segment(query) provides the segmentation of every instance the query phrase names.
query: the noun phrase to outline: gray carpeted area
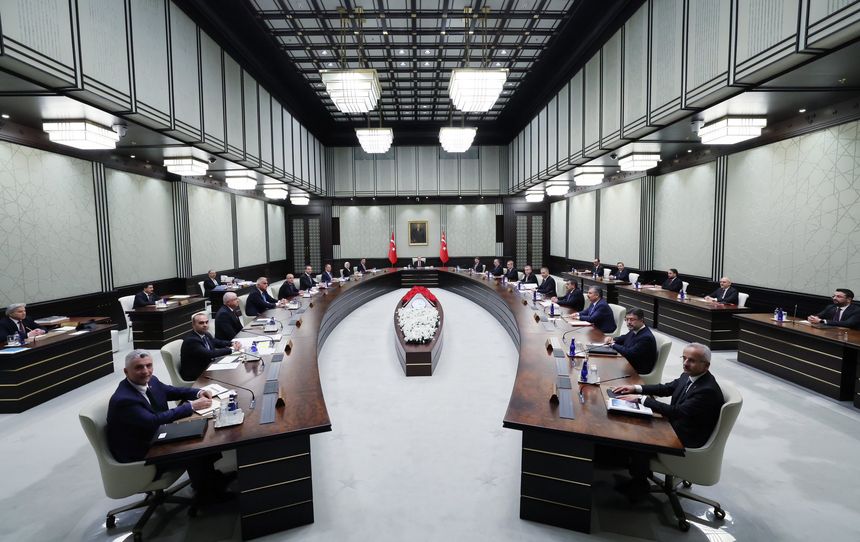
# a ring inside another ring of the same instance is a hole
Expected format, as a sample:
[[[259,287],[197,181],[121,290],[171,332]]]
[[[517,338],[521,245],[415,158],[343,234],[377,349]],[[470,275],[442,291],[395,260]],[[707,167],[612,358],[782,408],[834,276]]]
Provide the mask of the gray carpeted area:
[[[517,354],[509,337],[489,314],[456,294],[437,290],[445,309],[445,343],[435,376],[406,379],[394,355],[392,313],[400,292],[390,293],[359,308],[334,330],[319,357],[322,383],[334,430],[312,437],[315,512],[316,523],[259,540],[340,540],[680,540],[689,541],[859,539],[860,466],[857,461],[860,412],[847,403],[837,403],[736,363],[733,352],[716,354],[711,368],[718,379],[734,382],[744,396],[745,404],[727,447],[722,481],[714,487],[693,489],[722,502],[729,515],[724,522],[715,522],[708,507],[683,501],[694,525],[688,534],[678,532],[664,498],[658,495],[634,506],[611,488],[618,473],[600,472],[595,485],[598,496],[594,534],[589,536],[518,519],[520,432],[501,428],[516,370]],[[107,533],[103,526],[105,511],[122,504],[104,497],[96,462],[77,420],[77,410],[96,394],[110,395],[120,378],[124,349],[116,355],[116,373],[21,414],[0,416],[3,440],[0,450],[0,541],[106,541],[125,540],[138,513],[120,515],[117,529]],[[151,540],[236,540],[239,533],[235,505],[225,504],[190,520],[184,511],[161,510],[151,521],[145,534]],[[683,343],[675,341],[664,380],[680,374],[680,355]],[[158,356],[156,373],[167,378]]]

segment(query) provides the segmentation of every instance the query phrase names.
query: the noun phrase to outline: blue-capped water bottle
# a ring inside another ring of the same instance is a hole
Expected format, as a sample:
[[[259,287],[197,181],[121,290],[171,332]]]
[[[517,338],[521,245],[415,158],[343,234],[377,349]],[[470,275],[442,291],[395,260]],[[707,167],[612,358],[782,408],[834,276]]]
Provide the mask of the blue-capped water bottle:
[[[777,308],[777,321],[782,322],[784,321],[784,312],[781,308]]]
[[[551,302],[550,305],[550,316],[553,317],[555,316],[554,311],[554,303]]]
[[[685,300],[686,299],[686,295],[684,289],[680,290],[679,297],[681,300]]]
[[[569,352],[569,357],[573,358],[575,357],[576,349],[575,339],[571,337]]]
[[[587,357],[583,359],[581,371],[580,376],[580,381],[583,382],[587,382],[588,378],[588,361]]]
[[[537,289],[533,290],[533,302],[536,302],[537,300]]]

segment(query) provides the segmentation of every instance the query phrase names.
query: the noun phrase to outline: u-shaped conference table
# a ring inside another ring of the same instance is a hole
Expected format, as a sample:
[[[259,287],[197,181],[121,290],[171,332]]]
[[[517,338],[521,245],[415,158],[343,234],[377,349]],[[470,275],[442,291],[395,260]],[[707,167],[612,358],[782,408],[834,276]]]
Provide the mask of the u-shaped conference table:
[[[416,284],[427,284],[449,290],[480,305],[501,323],[519,350],[518,369],[502,426],[523,431],[520,518],[586,532],[590,532],[594,449],[599,445],[682,455],[683,447],[666,419],[647,419],[609,414],[605,402],[605,387],[637,383],[641,380],[627,361],[619,357],[592,357],[604,382],[613,379],[611,384],[580,386],[581,396],[572,389],[573,419],[560,417],[560,405],[549,401],[561,370],[578,375],[579,367],[572,369],[567,358],[557,358],[547,346],[549,338],[563,339],[564,332],[573,332],[578,340],[585,340],[585,327],[575,330],[561,319],[549,324],[541,316],[544,310],[510,286],[493,279],[443,268],[415,270],[388,269],[329,288],[310,298],[302,298],[303,306],[299,310],[275,309],[266,313],[284,323],[283,338],[274,351],[284,351],[283,361],[273,363],[271,353],[263,356],[265,363],[249,362],[229,371],[206,372],[197,383],[201,387],[210,383],[207,376],[255,391],[257,407],[249,411],[250,392],[237,388],[246,419],[242,425],[218,430],[210,427],[202,439],[152,447],[146,459],[150,464],[232,449],[236,450],[242,534],[244,540],[314,522],[310,435],[333,430],[320,383],[317,355],[331,332],[348,314],[365,303],[391,291]],[[275,410],[274,422],[261,424],[263,394],[272,391],[274,378],[284,405]],[[457,363],[443,358],[439,363]]]

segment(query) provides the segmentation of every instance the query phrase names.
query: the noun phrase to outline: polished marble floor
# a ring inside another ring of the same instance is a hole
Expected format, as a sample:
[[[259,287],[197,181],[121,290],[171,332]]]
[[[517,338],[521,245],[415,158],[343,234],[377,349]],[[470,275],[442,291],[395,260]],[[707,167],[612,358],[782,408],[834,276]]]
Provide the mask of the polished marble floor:
[[[733,352],[716,354],[711,368],[718,379],[733,382],[744,396],[743,410],[726,449],[722,480],[717,486],[695,489],[722,502],[729,517],[717,522],[705,505],[683,502],[693,526],[688,534],[678,532],[664,498],[656,496],[634,505],[611,489],[617,473],[600,471],[596,485],[598,505],[594,515],[594,534],[584,535],[518,519],[520,433],[501,427],[515,373],[517,356],[512,342],[492,317],[471,302],[443,290],[438,294],[445,308],[446,341],[435,376],[405,379],[392,350],[391,312],[400,293],[388,294],[361,307],[334,329],[318,359],[333,431],[312,437],[315,524],[259,539],[264,541],[581,540],[787,541],[860,539],[860,460],[860,410],[819,396],[737,363]],[[96,461],[77,420],[78,409],[96,395],[110,395],[119,379],[126,349],[116,354],[116,373],[19,415],[0,415],[0,480],[0,541],[119,541],[127,538],[138,513],[120,515],[116,530],[104,530],[104,512],[121,503],[104,497]],[[192,520],[181,510],[163,510],[154,516],[145,532],[147,540],[239,540],[236,505],[229,503],[208,509]],[[681,341],[676,341],[664,375],[667,380],[680,373]],[[167,378],[159,357],[155,372]]]

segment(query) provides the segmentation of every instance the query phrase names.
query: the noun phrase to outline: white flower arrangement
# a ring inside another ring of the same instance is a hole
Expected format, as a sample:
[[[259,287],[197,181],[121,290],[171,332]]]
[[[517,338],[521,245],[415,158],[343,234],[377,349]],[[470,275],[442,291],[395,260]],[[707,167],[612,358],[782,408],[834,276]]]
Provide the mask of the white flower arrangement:
[[[439,314],[436,308],[429,306],[421,308],[406,307],[398,309],[397,313],[398,319],[398,324],[404,336],[405,341],[409,343],[422,343],[430,341],[435,335],[439,320]]]

